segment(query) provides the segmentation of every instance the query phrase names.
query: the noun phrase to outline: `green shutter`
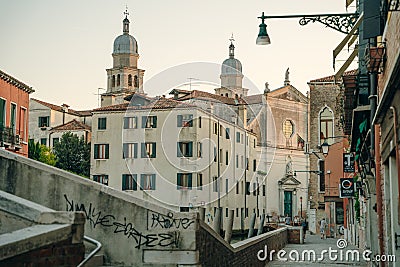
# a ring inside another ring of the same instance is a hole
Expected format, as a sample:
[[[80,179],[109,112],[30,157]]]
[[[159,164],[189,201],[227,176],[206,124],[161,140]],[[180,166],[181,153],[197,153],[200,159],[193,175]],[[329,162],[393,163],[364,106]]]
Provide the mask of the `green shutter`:
[[[182,174],[181,173],[177,173],[177,189],[180,189],[182,185]]]
[[[128,117],[124,117],[124,129],[128,129],[129,127],[129,118]]]
[[[156,158],[156,143],[153,143],[152,148],[152,152],[151,156],[152,158]]]
[[[123,145],[123,159],[125,159],[127,157],[128,153],[128,145],[129,144],[125,143]]]
[[[99,156],[98,155],[99,145],[95,144],[94,147],[94,158],[97,159],[98,159]]]
[[[150,189],[155,190],[156,188],[156,175],[154,174],[152,174],[151,180],[152,188]]]
[[[140,190],[143,190],[144,185],[144,181],[145,175],[143,174],[141,174],[140,185]]]
[[[189,142],[188,145],[188,155],[186,156],[191,157],[193,156],[193,142]]]
[[[190,119],[189,123],[190,127],[193,127],[193,115],[189,115],[189,119]]]
[[[157,116],[154,116],[153,119],[153,128],[157,128]]]
[[[138,157],[138,152],[137,154],[138,149],[138,145],[139,144],[135,143],[133,145],[133,151],[134,149],[133,153],[133,157],[136,158]]]
[[[142,116],[142,128],[146,128],[147,116]]]
[[[177,142],[177,157],[182,157],[182,155],[183,157],[182,152],[180,148],[180,143],[182,142]]]
[[[126,174],[122,174],[122,190],[126,190],[127,188],[127,180],[126,182],[127,178],[127,175]]]
[[[181,127],[182,125],[182,119],[183,121],[182,115],[177,115],[177,127]]]
[[[106,144],[105,147],[105,159],[109,159],[109,144]]]
[[[146,158],[147,157],[146,152],[146,147],[145,143],[141,143],[141,156],[142,158]]]
[[[137,174],[134,174],[132,175],[133,179],[133,190],[136,191],[137,189]]]
[[[191,191],[192,187],[192,174],[189,174],[188,177],[188,187]]]
[[[0,130],[2,130],[5,125],[5,101],[4,99],[0,99]]]

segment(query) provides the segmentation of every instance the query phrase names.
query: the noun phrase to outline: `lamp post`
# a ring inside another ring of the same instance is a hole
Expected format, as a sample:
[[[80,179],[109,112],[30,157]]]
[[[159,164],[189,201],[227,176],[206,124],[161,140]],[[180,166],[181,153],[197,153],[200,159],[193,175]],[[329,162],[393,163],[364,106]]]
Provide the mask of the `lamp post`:
[[[300,198],[300,202],[301,206],[300,204],[301,216],[301,220],[303,218],[302,207],[302,201],[303,199],[301,195]]]
[[[271,43],[270,38],[267,32],[266,28],[267,26],[265,22],[266,19],[285,18],[300,18],[299,23],[302,26],[306,25],[311,22],[313,23],[318,22],[328,27],[343,33],[348,34],[351,30],[355,24],[359,16],[359,13],[351,13],[329,14],[323,14],[301,15],[285,15],[265,16],[263,11],[262,14],[259,18],[262,22],[259,26],[259,33],[255,43],[258,45],[267,45]]]

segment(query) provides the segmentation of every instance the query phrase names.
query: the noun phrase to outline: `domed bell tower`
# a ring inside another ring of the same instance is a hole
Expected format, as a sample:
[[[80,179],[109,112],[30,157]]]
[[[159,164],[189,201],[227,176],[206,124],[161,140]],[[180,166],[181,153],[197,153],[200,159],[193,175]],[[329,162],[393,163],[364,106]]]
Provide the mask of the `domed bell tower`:
[[[234,53],[235,47],[233,43],[233,36],[229,39],[231,42],[229,48],[229,58],[223,61],[221,68],[221,73],[220,77],[221,81],[221,87],[216,89],[215,88],[215,93],[219,95],[233,98],[247,96],[248,89],[242,87],[243,74],[242,73],[242,65],[240,61],[234,57]]]
[[[129,34],[129,24],[130,22],[128,18],[129,12],[128,14],[127,9],[124,13],[125,17],[123,20],[123,33],[114,40],[112,58],[113,56],[113,67],[107,70],[107,92],[102,95],[102,102],[101,106],[106,106],[123,103],[124,101],[124,97],[133,93],[144,93],[143,88],[143,82],[144,70],[138,68],[138,61],[139,57],[137,40],[133,36]]]

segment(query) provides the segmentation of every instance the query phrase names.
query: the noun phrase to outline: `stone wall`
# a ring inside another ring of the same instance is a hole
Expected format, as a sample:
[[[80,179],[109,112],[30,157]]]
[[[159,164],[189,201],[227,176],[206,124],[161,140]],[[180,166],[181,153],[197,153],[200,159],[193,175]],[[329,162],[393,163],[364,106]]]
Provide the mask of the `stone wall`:
[[[72,243],[72,237],[67,239],[56,243],[32,250],[26,253],[18,255],[0,262],[0,267],[7,267],[12,266],[16,267],[23,266],[66,266],[71,267],[76,266],[83,261],[85,250],[83,243]]]
[[[206,224],[201,222],[196,234],[196,247],[199,252],[199,263],[203,266],[211,267],[236,266],[265,266],[266,262],[258,259],[257,255],[260,250],[265,250],[265,246],[267,246],[267,251],[273,250],[277,251],[283,248],[287,243],[288,239],[287,228],[283,228],[276,230],[236,243],[231,246],[220,237]],[[263,252],[261,256],[265,255]]]

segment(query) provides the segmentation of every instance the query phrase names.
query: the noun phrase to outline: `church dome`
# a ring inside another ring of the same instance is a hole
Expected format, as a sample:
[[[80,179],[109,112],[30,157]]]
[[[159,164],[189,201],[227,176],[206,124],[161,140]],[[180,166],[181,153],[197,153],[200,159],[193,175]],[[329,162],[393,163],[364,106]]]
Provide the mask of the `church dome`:
[[[238,59],[234,58],[234,46],[232,42],[231,45],[229,47],[229,58],[223,61],[221,69],[221,75],[233,74],[237,75],[242,73],[242,65],[240,61]]]
[[[138,54],[138,47],[137,42],[135,38],[129,34],[129,23],[130,23],[127,17],[128,14],[126,10],[126,16],[124,20],[123,21],[123,34],[117,37],[114,42],[114,46],[113,53],[116,54]]]
[[[124,33],[116,38],[114,42],[114,46],[113,53],[118,54],[138,54],[138,47],[136,39],[132,36]]]

